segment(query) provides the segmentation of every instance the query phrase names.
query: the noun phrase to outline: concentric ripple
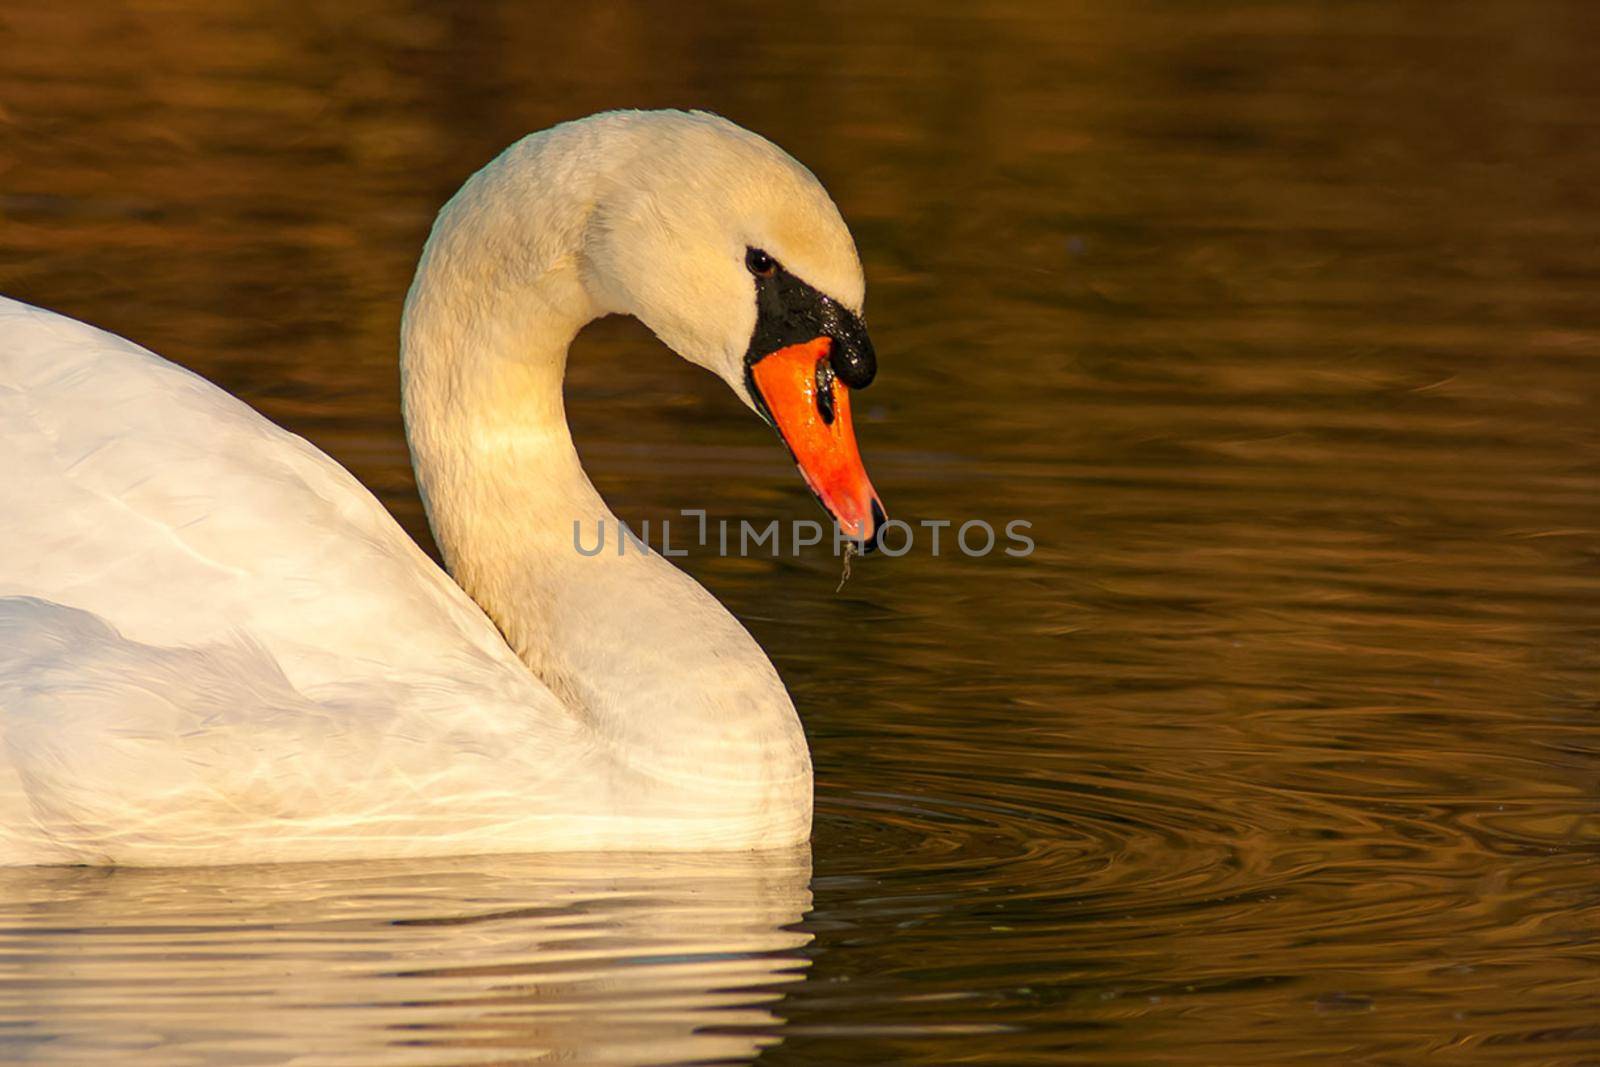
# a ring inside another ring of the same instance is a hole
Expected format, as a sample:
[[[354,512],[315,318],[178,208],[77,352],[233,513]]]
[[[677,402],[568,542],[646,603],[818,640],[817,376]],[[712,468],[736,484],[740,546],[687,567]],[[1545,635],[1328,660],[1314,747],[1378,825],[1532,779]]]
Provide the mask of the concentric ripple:
[[[848,1035],[907,1063],[1244,1062],[1263,1041],[1327,1051],[1381,1047],[1400,1059],[1429,1047],[1447,1029],[1476,1056],[1514,1064],[1537,1042],[1550,1063],[1579,1062],[1596,1036],[1578,1022],[1600,995],[1588,920],[1600,902],[1593,878],[1600,852],[1567,798],[1496,801],[1466,795],[1391,796],[1377,787],[1410,761],[1365,760],[1345,773],[1332,766],[1288,768],[1296,784],[1269,783],[1220,767],[1199,776],[1081,756],[1049,759],[1051,774],[1039,773],[1040,759],[967,738],[958,747],[985,770],[955,771],[955,753],[887,761],[861,777],[898,787],[841,790],[820,802],[815,909],[802,928],[814,932],[812,972],[785,1002],[787,1042],[769,1056],[797,1064]],[[1471,772],[1465,753],[1447,774]]]

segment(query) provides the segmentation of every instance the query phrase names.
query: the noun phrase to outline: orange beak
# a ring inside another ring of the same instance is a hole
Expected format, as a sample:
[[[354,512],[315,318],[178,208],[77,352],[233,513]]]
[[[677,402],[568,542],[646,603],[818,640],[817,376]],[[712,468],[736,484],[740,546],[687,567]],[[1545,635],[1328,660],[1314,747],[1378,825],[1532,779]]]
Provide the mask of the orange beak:
[[[772,352],[750,365],[751,380],[806,482],[823,507],[832,515],[845,536],[863,542],[868,550],[874,545],[885,514],[864,469],[853,430],[849,388],[835,376],[830,361],[833,342],[829,337],[821,337]]]

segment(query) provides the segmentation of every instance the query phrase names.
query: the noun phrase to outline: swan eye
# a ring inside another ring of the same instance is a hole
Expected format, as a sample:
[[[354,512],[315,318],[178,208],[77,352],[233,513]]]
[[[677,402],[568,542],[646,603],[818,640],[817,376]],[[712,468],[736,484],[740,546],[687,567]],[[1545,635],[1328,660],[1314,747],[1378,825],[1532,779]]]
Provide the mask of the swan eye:
[[[758,277],[767,278],[771,277],[775,274],[777,267],[776,261],[763,250],[752,248],[747,250],[746,265],[750,272]]]

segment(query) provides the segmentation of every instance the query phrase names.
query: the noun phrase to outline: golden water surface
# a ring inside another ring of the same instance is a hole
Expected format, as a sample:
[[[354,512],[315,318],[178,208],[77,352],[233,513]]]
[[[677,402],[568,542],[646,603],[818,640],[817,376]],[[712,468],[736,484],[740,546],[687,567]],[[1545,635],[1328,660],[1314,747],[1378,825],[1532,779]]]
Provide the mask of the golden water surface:
[[[818,822],[811,850],[758,857],[541,857],[178,872],[55,870],[0,872],[0,1059],[66,1063],[606,1063],[969,1064],[1600,1063],[1600,45],[1600,7],[1585,1],[1461,0],[671,5],[139,2],[0,4],[0,291],[115,329],[206,375],[347,463],[423,539],[398,416],[395,347],[400,301],[433,212],[466,175],[520,134],[608,106],[709,106],[776,139],[815,169],[833,192],[862,246],[881,373],[856,410],[868,467],[895,517],[1032,522],[1038,550],[1026,559],[926,551],[859,562],[841,592],[833,557],[686,560],[767,646],[797,700],[816,754]],[[716,381],[672,358],[637,325],[617,319],[586,331],[573,352],[568,404],[595,480],[626,518],[657,518],[688,506],[761,523],[818,516],[780,446]]]

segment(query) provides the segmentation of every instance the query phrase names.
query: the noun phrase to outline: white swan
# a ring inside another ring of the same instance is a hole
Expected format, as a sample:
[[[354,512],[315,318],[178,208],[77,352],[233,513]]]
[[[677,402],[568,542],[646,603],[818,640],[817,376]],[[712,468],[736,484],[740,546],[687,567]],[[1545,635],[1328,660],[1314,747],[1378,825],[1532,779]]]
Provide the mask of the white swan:
[[[883,517],[855,450],[847,387],[870,382],[874,357],[859,318],[865,285],[853,243],[831,199],[810,173],[768,141],[708,113],[626,112],[593,116],[524,138],[471,178],[438,216],[405,306],[401,342],[404,413],[420,490],[450,577],[422,555],[370,493],[333,460],[195,375],[109,333],[9,299],[0,308],[0,863],[194,864],[566,849],[761,848],[807,839],[812,808],[810,755],[793,705],[768,660],[742,626],[703,589],[657,555],[575,552],[573,523],[615,522],[582,470],[563,415],[562,384],[568,343],[585,323],[609,313],[635,314],[678,354],[719,374],[746,403],[774,421],[816,495],[851,532],[872,536]]]

